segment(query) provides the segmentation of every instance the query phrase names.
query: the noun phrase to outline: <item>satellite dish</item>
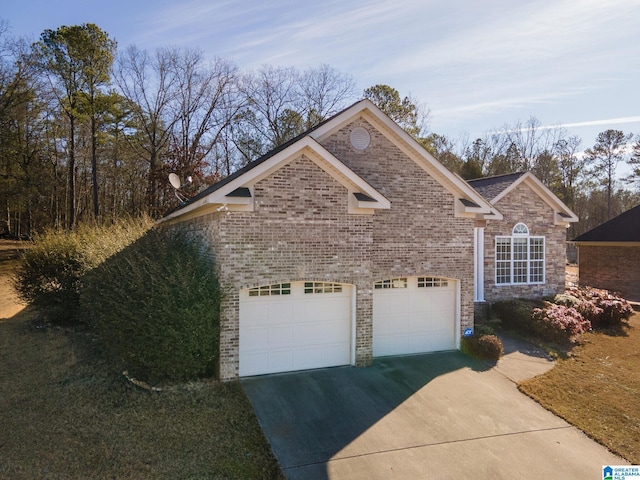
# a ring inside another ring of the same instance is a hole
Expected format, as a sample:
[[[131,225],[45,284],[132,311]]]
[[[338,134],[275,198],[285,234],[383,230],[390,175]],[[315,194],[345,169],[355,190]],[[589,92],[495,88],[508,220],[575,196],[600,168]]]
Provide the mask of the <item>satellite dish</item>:
[[[177,174],[173,173],[169,173],[169,181],[172,186],[177,190],[181,187],[181,181]]]

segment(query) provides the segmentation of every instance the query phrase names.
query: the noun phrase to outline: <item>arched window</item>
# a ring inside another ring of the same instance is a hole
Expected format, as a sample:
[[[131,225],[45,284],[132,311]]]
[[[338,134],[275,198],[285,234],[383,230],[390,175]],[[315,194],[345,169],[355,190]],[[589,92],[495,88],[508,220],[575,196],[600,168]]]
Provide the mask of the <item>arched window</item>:
[[[530,236],[530,231],[525,223],[517,223],[512,230],[512,236],[496,236],[496,285],[526,284],[540,284],[545,283],[545,237],[539,236]]]
[[[528,236],[529,234],[529,230],[527,226],[523,223],[517,223],[514,227],[511,233],[515,236]]]

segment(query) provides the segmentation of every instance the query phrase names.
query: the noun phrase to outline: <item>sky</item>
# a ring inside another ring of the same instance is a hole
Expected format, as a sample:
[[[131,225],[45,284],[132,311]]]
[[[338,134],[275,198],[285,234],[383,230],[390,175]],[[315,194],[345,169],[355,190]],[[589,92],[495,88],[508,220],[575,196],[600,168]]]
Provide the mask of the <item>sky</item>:
[[[263,0],[0,0],[0,18],[8,23],[10,35],[37,40],[42,30],[93,22],[117,41],[119,50],[131,45],[146,49],[175,46],[201,49],[207,59],[221,57],[232,61],[242,70],[256,69],[265,64],[303,69],[326,64],[353,77],[360,91],[377,84],[387,84],[425,104],[430,110],[429,130],[453,138],[479,138],[485,133],[535,117],[542,126],[564,126],[569,134],[582,137],[584,149],[592,146],[598,133],[611,128],[640,136],[640,0],[329,0],[325,1]]]

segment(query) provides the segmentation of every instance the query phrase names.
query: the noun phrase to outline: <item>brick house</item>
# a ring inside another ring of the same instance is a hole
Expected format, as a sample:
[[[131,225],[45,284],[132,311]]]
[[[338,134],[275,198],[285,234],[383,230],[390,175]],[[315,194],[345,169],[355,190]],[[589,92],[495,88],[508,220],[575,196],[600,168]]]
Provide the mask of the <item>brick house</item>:
[[[577,237],[572,241],[578,246],[579,284],[619,292],[623,297],[633,301],[640,301],[640,205],[627,211],[597,227]]]
[[[516,291],[524,295],[561,290],[558,272],[564,268],[564,225],[576,217],[529,173],[514,179],[497,197],[489,198],[446,169],[368,100],[362,100],[302,135],[281,146],[197,195],[161,220],[165,226],[180,225],[205,236],[211,244],[225,295],[221,306],[220,379],[340,365],[370,366],[373,357],[457,349],[464,330],[473,329],[474,302],[509,296]],[[499,283],[495,283],[493,235],[499,250]],[[537,256],[521,265],[522,243]]]
[[[484,248],[478,246],[477,251],[484,251],[482,271],[476,281],[476,300],[489,302],[514,298],[534,298],[555,294],[565,290],[566,228],[570,222],[578,222],[578,217],[530,172],[510,174],[473,180],[467,182],[500,212],[500,217],[489,215],[484,217],[487,221],[484,230]]]

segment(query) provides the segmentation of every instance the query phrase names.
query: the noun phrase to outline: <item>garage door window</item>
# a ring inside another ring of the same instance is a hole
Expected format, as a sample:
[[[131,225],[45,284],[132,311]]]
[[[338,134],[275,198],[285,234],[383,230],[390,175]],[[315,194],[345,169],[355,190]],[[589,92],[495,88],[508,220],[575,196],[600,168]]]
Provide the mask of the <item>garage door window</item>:
[[[418,277],[417,284],[418,288],[446,287],[448,286],[448,280],[443,278],[425,277]]]
[[[407,288],[407,277],[403,278],[399,278],[383,280],[375,283],[374,286],[375,289],[388,289]]]
[[[305,282],[304,287],[304,293],[307,294],[332,293],[338,293],[342,292],[342,285],[337,283],[315,282]]]
[[[250,289],[248,293],[250,297],[262,296],[291,295],[291,283],[279,283],[281,284],[276,284],[258,287]]]

